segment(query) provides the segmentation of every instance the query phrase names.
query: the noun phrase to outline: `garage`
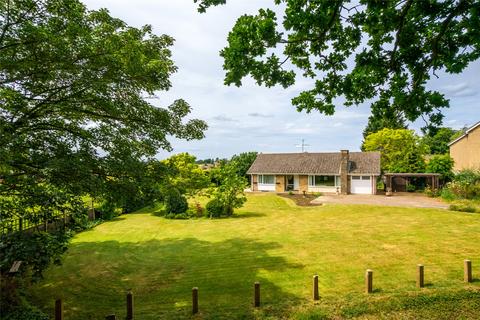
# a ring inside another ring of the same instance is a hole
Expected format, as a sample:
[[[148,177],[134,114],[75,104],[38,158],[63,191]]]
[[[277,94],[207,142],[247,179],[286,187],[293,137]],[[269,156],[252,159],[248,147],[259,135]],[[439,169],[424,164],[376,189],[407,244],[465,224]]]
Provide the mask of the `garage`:
[[[353,194],[373,194],[372,189],[372,185],[371,176],[352,175],[351,178],[351,188],[350,192]]]

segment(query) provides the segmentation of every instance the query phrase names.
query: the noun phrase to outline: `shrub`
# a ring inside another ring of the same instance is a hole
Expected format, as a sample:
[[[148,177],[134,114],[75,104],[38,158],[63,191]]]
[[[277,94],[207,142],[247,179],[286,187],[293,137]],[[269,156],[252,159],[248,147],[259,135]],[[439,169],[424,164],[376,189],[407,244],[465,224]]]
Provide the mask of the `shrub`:
[[[196,202],[195,205],[195,215],[198,217],[200,217],[204,215],[204,213],[205,209],[201,206],[199,202]]]
[[[117,216],[118,215],[114,203],[110,201],[104,201],[100,206],[99,210],[101,214],[100,215],[101,219],[104,220],[110,220]]]
[[[167,213],[176,213],[174,214],[182,213],[186,212],[188,208],[188,204],[187,200],[178,190],[174,189],[171,189],[165,198],[165,208]]]
[[[442,192],[442,197],[447,200],[460,199],[473,199],[480,198],[480,171],[470,170],[463,170],[455,175],[453,181],[447,184],[444,192]]]
[[[2,319],[7,320],[47,320],[50,318],[49,317],[37,308],[31,305],[26,302],[24,302],[22,306],[14,308],[13,310],[2,317]]]
[[[471,204],[464,204],[460,203],[458,204],[452,204],[449,206],[449,210],[453,211],[457,211],[464,212],[474,213],[477,211],[475,206],[474,206]]]
[[[215,217],[219,217],[225,214],[225,209],[223,204],[219,199],[215,198],[207,202],[205,215],[210,218]]]
[[[458,198],[451,189],[450,186],[450,182],[448,185],[441,190],[440,194],[443,199],[447,201],[452,201]]]
[[[293,195],[294,193],[294,192],[290,190],[288,193],[289,195]]]
[[[414,192],[416,189],[415,185],[411,184],[407,184],[406,187],[406,191],[410,192]]]
[[[41,279],[43,271],[52,263],[56,264],[60,264],[62,254],[67,250],[69,240],[73,234],[69,231],[59,230],[55,232],[16,233],[4,234],[0,236],[0,247],[2,254],[2,258],[0,261],[0,272],[5,273],[16,260],[23,261],[28,268],[33,280]],[[25,267],[23,272],[26,272]]]
[[[440,195],[441,191],[438,189],[433,189],[430,187],[426,187],[423,192],[424,192],[426,196],[431,197],[438,197]]]
[[[225,164],[216,170],[216,175],[219,185],[211,187],[208,192],[213,198],[210,202],[210,212],[207,203],[207,215],[211,217],[215,217],[223,215],[227,216],[231,216],[236,208],[242,207],[246,200],[244,191],[247,186],[246,179],[237,175],[236,170],[234,165]],[[211,201],[215,200],[215,202]]]

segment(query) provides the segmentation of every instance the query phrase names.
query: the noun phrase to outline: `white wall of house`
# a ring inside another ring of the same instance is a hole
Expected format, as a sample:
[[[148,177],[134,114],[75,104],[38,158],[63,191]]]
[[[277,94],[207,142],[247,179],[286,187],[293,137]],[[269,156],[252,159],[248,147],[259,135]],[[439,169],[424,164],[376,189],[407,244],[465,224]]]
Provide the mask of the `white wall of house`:
[[[336,193],[337,191],[337,187],[326,186],[320,187],[308,186],[308,192],[313,192],[330,193]]]

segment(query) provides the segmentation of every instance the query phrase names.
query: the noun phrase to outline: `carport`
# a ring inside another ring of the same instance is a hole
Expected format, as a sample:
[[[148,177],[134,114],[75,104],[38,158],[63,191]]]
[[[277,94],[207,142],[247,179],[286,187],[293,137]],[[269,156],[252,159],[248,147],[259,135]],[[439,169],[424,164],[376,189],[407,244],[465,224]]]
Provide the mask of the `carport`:
[[[439,179],[441,175],[436,173],[385,173],[384,176],[386,181],[384,181],[386,184],[387,190],[390,190],[394,192],[398,192],[407,191],[407,187],[413,179],[425,178],[426,185],[433,189],[439,189]]]

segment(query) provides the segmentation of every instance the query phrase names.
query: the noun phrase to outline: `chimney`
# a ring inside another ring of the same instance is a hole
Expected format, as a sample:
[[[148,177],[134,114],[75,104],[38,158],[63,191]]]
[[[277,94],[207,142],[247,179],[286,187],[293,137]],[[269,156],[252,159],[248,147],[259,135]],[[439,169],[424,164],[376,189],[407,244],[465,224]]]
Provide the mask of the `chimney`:
[[[349,185],[348,173],[349,169],[349,150],[341,150],[341,156],[340,171],[341,189],[340,187],[341,194],[345,194],[344,195],[348,194],[350,190]]]

